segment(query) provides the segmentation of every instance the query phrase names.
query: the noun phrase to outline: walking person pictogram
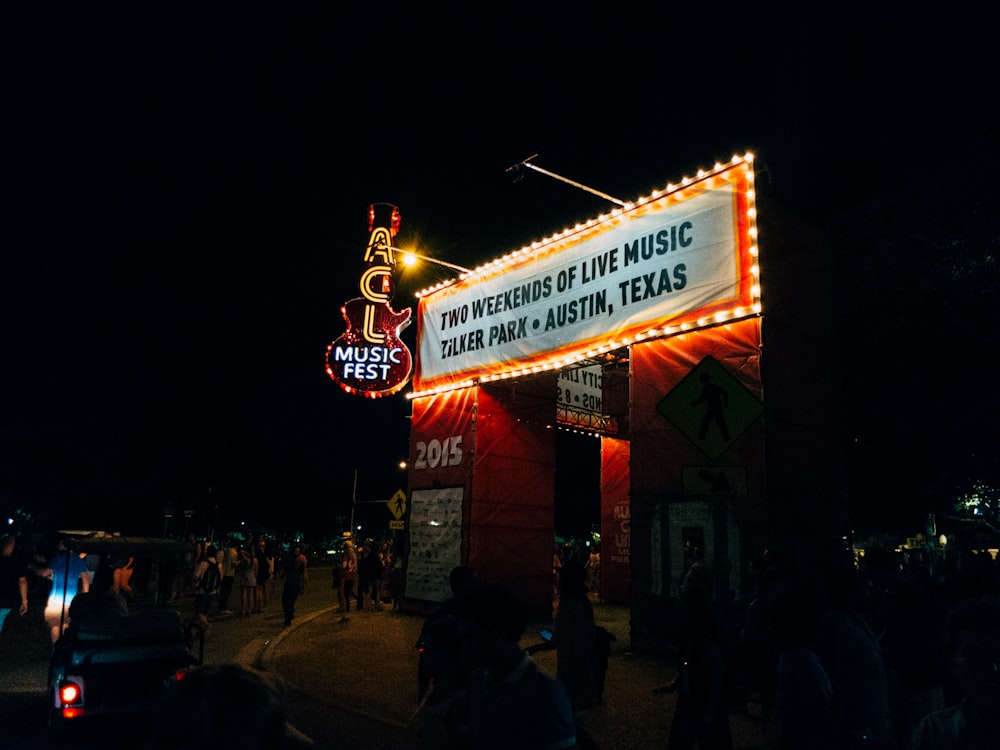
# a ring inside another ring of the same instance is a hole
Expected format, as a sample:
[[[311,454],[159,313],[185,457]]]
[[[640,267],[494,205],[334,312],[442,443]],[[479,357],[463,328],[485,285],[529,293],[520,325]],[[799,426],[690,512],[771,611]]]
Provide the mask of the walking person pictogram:
[[[712,356],[706,356],[663,396],[656,406],[657,411],[712,460],[716,460],[732,446],[764,412],[764,405],[759,395],[747,387]]]
[[[703,384],[701,394],[692,402],[692,406],[705,405],[705,411],[701,421],[698,436],[700,440],[706,440],[712,422],[716,423],[724,440],[729,442],[729,433],[725,415],[728,405],[728,394],[726,390],[712,383],[708,372],[700,373],[699,379]]]

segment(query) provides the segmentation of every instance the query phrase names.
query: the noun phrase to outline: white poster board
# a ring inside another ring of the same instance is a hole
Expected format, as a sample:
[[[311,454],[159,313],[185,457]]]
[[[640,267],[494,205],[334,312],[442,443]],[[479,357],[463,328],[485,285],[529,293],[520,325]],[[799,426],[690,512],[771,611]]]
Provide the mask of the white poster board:
[[[452,569],[461,563],[462,515],[463,487],[448,488],[412,491],[410,501],[410,543],[405,586],[405,597],[429,601],[442,601],[452,596],[448,578]]]

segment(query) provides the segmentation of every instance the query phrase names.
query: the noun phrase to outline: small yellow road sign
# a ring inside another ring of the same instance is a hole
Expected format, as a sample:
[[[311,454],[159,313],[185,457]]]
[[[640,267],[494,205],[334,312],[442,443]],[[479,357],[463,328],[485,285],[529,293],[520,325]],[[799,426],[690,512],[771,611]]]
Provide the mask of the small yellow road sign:
[[[387,502],[389,509],[392,514],[397,520],[402,519],[405,514],[406,506],[406,494],[402,489],[398,489],[394,494]]]

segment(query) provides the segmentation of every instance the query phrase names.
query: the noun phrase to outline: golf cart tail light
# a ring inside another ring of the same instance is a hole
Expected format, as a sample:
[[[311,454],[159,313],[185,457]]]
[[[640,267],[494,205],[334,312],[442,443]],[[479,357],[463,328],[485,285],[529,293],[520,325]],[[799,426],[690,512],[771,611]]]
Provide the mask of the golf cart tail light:
[[[67,705],[73,704],[79,702],[82,697],[82,691],[77,683],[69,682],[63,682],[59,688],[59,697],[62,704]]]

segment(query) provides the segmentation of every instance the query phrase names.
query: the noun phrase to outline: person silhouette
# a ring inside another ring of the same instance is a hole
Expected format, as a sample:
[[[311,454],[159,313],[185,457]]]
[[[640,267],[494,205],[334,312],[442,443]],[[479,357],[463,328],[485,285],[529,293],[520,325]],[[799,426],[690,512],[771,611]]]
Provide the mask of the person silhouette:
[[[950,666],[961,689],[961,702],[927,714],[916,726],[911,737],[910,750],[980,750],[984,748],[996,748],[1000,730],[1000,597],[986,596],[962,601],[951,610],[945,625],[944,642]]]
[[[850,560],[841,558],[825,571],[826,610],[821,617],[815,645],[817,653],[832,685],[834,734],[839,747],[871,747],[891,750],[897,746],[889,705],[890,687],[881,644],[870,623],[874,600],[874,589],[867,571],[854,567]]]
[[[729,441],[729,432],[725,417],[725,412],[728,407],[728,394],[726,390],[712,383],[708,373],[702,373],[698,378],[703,384],[701,394],[692,402],[693,406],[704,404],[706,408],[699,429],[699,439],[703,440],[707,438],[710,427],[713,422],[717,425],[723,438]]]
[[[233,663],[197,666],[178,675],[166,683],[158,704],[149,719],[145,741],[141,746],[142,750],[174,750],[178,748],[206,749],[227,746],[237,747],[241,750],[302,750],[316,746],[315,742],[289,722],[286,715],[288,702],[285,686],[272,675],[256,668]]]
[[[527,622],[524,606],[511,589],[499,584],[482,583],[461,596],[455,611],[461,643],[462,662],[469,675],[464,688],[439,705],[424,710],[424,719],[420,734],[420,747],[437,750],[476,748],[480,750],[504,749],[535,750],[578,747],[576,723],[568,694],[563,684],[542,670],[520,646]]]
[[[556,676],[565,686],[574,709],[589,708],[601,703],[601,696],[598,687],[596,637],[593,607],[587,595],[585,566],[575,560],[570,560],[562,568],[560,579],[560,596],[554,634],[550,641],[529,646],[526,650],[529,655],[546,650],[557,650]]]
[[[68,539],[60,539],[57,544],[57,552],[48,562],[46,567],[37,569],[38,574],[51,580],[52,584],[45,611],[45,620],[50,629],[51,643],[55,644],[69,626],[69,606],[78,592],[87,593],[90,589],[90,574],[85,559],[86,555],[72,550]]]
[[[4,623],[8,615],[15,610],[22,616],[28,612],[28,593],[27,570],[23,563],[14,555],[16,543],[16,537],[12,534],[5,534],[0,540],[0,631],[2,631]]]
[[[464,686],[468,673],[461,661],[461,636],[459,632],[457,612],[462,597],[481,583],[472,565],[464,564],[453,567],[449,574],[449,580],[452,596],[444,601],[426,617],[416,645],[419,654],[418,669],[418,699],[429,706],[437,705],[453,695]]]
[[[734,750],[725,695],[727,679],[724,656],[712,612],[710,596],[698,585],[683,585],[678,598],[680,621],[680,647],[679,652],[678,697],[668,736],[667,750]]]

